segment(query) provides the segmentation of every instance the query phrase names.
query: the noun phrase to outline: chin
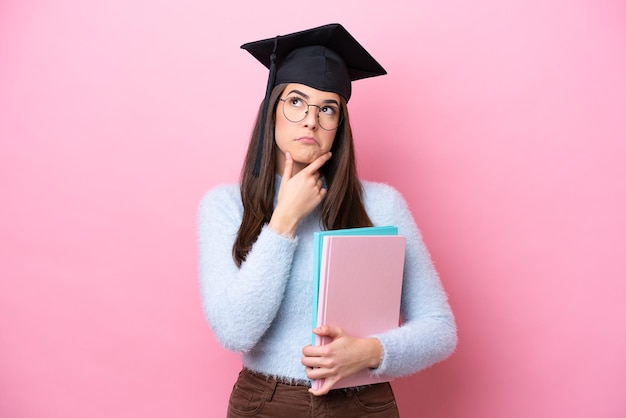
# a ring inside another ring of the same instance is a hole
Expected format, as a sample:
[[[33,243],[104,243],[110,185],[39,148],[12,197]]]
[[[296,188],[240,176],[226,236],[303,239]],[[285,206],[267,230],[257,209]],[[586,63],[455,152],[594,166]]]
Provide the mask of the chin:
[[[292,154],[292,159],[293,157],[294,162],[301,164],[305,164],[307,165],[311,163],[321,155],[316,153],[317,154],[309,155],[296,155]]]

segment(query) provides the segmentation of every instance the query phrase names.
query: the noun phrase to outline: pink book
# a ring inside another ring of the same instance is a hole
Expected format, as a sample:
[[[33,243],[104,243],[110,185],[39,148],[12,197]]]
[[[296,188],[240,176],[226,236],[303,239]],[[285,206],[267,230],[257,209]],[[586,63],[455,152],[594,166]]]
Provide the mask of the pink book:
[[[360,236],[356,235],[331,235],[323,237],[318,304],[317,325],[331,325],[340,327],[354,337],[366,337],[395,328],[399,325],[400,306],[405,250],[405,237],[397,235]],[[367,369],[336,382],[334,389],[376,383],[393,380],[386,376],[375,376]],[[324,380],[312,380],[312,387],[316,389],[322,386]],[[316,337],[315,345],[323,345],[327,343],[326,338]]]

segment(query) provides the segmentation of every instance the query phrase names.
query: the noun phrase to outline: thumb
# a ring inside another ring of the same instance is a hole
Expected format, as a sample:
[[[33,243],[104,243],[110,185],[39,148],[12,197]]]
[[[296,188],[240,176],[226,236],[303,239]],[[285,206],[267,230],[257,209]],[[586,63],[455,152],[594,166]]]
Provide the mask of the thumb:
[[[309,392],[315,396],[319,396],[327,394],[333,387],[334,385],[338,380],[333,378],[326,378],[322,380],[324,381],[324,382],[321,388],[315,390],[311,388],[310,387]]]
[[[316,335],[329,337],[332,339],[334,339],[338,337],[342,334],[342,329],[334,326],[325,325],[315,328],[313,331]]]
[[[290,179],[292,175],[293,171],[293,159],[290,153],[286,151],[285,156],[285,162],[282,177],[282,181],[285,181]]]

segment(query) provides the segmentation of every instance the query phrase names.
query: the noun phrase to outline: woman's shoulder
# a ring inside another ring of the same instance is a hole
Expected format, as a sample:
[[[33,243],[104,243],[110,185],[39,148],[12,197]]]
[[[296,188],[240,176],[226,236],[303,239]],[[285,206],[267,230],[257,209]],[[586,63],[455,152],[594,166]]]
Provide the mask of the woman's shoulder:
[[[363,196],[365,201],[395,201],[404,202],[404,198],[401,194],[396,188],[389,184],[380,182],[368,181],[362,181],[363,191]]]
[[[386,183],[367,181],[362,181],[363,191],[363,200],[367,212],[373,222],[378,225],[389,224],[397,225],[406,223],[412,219],[406,200],[396,188]]]
[[[200,203],[200,210],[204,211],[212,209],[225,208],[223,207],[231,208],[234,206],[241,206],[240,184],[219,184],[208,190],[202,197]]]

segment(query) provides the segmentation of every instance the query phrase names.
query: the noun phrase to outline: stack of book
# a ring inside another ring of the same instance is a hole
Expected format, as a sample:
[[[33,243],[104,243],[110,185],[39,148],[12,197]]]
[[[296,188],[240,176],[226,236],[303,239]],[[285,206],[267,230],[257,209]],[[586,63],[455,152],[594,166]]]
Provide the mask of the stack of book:
[[[406,240],[404,236],[398,235],[398,229],[393,226],[380,226],[315,232],[314,236],[313,327],[327,325],[338,326],[353,337],[365,337],[384,332],[399,326],[400,314],[400,307]],[[373,374],[368,369],[338,381],[332,388],[350,387],[389,381],[391,377]],[[329,343],[328,338],[313,334],[313,345],[323,345]],[[313,389],[319,389],[323,384],[323,379],[311,381]]]

